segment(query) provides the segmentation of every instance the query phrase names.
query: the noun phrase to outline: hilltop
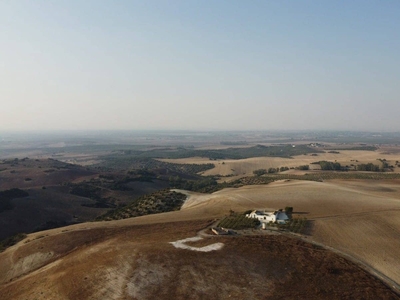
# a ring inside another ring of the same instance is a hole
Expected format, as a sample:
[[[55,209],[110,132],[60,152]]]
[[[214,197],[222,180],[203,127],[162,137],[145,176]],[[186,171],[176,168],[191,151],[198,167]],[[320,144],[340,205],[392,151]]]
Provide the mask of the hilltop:
[[[361,189],[363,182],[356,181],[342,188],[336,183],[300,182],[290,181],[261,186],[252,186],[235,189],[227,189],[211,194],[187,193],[189,197],[182,210],[115,221],[84,223],[62,228],[31,234],[24,240],[0,254],[1,285],[0,290],[5,299],[22,299],[29,298],[56,299],[74,298],[79,295],[83,299],[101,298],[118,299],[148,299],[154,297],[183,299],[189,296],[196,298],[209,297],[219,299],[231,298],[277,299],[283,297],[290,299],[302,298],[306,295],[330,299],[398,299],[399,297],[384,284],[357,265],[340,256],[322,248],[289,236],[253,232],[250,236],[240,235],[231,237],[201,236],[203,240],[188,243],[194,247],[203,247],[210,244],[223,243],[222,249],[205,253],[175,248],[170,242],[197,236],[217,218],[222,218],[231,209],[239,211],[251,207],[257,208],[280,207],[287,203],[293,203],[295,216],[305,216],[313,222],[313,228],[305,239],[320,241],[336,248],[342,248],[355,257],[369,263],[377,271],[398,282],[400,277],[394,262],[383,264],[369,260],[379,249],[390,248],[390,258],[395,259],[399,248],[398,241],[391,236],[397,232],[388,232],[386,237],[374,237],[388,242],[381,245],[369,235],[364,237],[360,232],[353,232],[354,225],[362,223],[368,226],[368,218],[374,215],[373,225],[379,232],[397,218],[387,220],[384,216],[391,210],[393,215],[400,212],[399,200],[400,191],[396,182],[372,185],[369,198]],[[328,229],[331,220],[342,220],[354,213],[354,224],[351,218],[338,232]],[[374,243],[369,252],[360,253],[351,243],[351,239],[356,239],[358,243]],[[384,186],[389,194],[381,195]],[[377,216],[381,225],[376,227]],[[318,198],[320,203],[315,205]]]

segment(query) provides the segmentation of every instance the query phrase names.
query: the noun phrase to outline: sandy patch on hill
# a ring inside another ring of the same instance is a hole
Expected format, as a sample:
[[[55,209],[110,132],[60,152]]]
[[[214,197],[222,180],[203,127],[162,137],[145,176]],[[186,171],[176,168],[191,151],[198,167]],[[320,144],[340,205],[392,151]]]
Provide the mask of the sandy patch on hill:
[[[39,242],[45,253],[57,247],[62,259],[50,268],[41,268],[39,273],[35,271],[0,286],[1,299],[132,299],[300,299],[310,295],[319,299],[396,299],[394,293],[378,280],[353,264],[335,254],[299,240],[279,235],[261,236],[209,237],[210,242],[224,242],[224,247],[218,251],[213,251],[206,253],[176,249],[168,243],[172,240],[179,240],[186,236],[192,236],[209,224],[203,221],[192,221],[107,228],[86,230],[78,233],[64,233],[59,237],[50,235]],[[19,254],[27,252],[35,245],[19,244]],[[64,241],[65,247],[59,248],[60,239]],[[108,222],[102,222],[103,226],[107,226]],[[5,270],[1,268],[0,277]],[[3,258],[5,253],[1,253],[0,258]]]
[[[173,242],[169,242],[176,248],[181,249],[185,249],[193,251],[204,252],[209,252],[219,250],[225,245],[222,243],[214,243],[206,246],[200,247],[196,247],[190,246],[185,243],[190,242],[195,242],[199,241],[203,239],[202,237],[196,236],[197,237],[193,237],[180,240]]]
[[[11,269],[5,276],[6,279],[8,279],[19,276],[26,273],[30,272],[40,267],[46,262],[50,260],[54,255],[54,252],[50,251],[48,252],[37,252],[17,260],[13,265]]]

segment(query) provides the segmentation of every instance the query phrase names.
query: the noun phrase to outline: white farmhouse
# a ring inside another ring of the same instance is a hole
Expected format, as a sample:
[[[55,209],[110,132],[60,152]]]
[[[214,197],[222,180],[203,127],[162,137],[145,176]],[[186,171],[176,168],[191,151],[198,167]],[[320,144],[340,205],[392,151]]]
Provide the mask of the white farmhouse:
[[[272,223],[285,224],[289,219],[289,218],[285,212],[280,211],[270,212],[254,210],[250,214],[246,214],[246,217],[251,218],[255,218],[259,220],[260,222],[265,223],[274,222]]]

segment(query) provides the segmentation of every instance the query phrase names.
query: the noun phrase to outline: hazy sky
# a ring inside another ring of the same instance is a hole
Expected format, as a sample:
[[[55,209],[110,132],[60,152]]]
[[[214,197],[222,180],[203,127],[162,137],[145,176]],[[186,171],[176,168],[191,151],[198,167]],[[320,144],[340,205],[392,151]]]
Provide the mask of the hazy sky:
[[[275,129],[335,129],[400,131],[400,1],[319,1],[266,1],[220,1],[216,0],[202,1],[107,1],[69,0],[43,1],[1,0],[0,6],[0,129],[196,129],[200,130]]]

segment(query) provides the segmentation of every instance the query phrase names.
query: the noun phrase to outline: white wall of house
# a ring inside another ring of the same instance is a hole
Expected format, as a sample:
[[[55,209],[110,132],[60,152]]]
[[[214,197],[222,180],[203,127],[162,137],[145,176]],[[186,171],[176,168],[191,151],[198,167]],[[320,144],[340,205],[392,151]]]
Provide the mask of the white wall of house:
[[[246,217],[251,218],[255,218],[259,220],[260,222],[265,223],[273,222],[282,223],[286,223],[286,221],[290,219],[289,218],[286,214],[285,212],[275,211],[277,212],[263,212],[255,210],[249,214],[246,214]]]

